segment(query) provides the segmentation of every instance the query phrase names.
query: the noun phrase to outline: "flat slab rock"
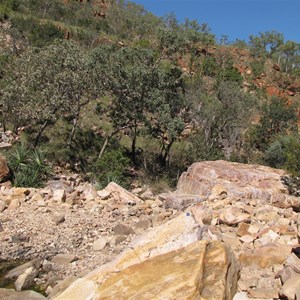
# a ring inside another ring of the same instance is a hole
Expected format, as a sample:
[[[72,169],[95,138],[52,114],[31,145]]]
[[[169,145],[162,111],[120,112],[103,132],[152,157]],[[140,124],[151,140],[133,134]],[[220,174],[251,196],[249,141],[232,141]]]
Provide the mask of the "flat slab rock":
[[[60,265],[65,265],[70,263],[78,259],[77,258],[75,255],[71,254],[59,254],[57,255],[52,258],[52,262]]]
[[[239,271],[239,265],[231,250],[225,244],[218,242],[198,241],[198,229],[194,218],[190,215],[183,214],[178,217],[162,225],[152,229],[132,242],[132,244],[113,261],[96,269],[84,277],[77,280],[73,283],[59,296],[55,300],[71,299],[75,300],[102,299],[154,299],[158,297],[165,299],[210,299],[214,300],[225,299],[232,299],[237,289],[237,283]]]

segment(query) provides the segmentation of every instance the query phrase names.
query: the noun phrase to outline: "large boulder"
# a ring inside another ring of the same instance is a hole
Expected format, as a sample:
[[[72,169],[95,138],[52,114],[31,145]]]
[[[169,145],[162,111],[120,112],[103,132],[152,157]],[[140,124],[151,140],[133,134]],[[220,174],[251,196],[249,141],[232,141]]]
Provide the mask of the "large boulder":
[[[131,193],[119,185],[114,182],[111,182],[106,186],[105,191],[111,194],[109,195],[114,198],[115,202],[116,202],[128,205],[135,205],[143,202],[142,201],[139,197],[138,197],[132,193]]]
[[[204,195],[209,196],[214,186],[218,185],[226,188],[228,194],[234,196],[247,196],[256,198],[259,197],[267,199],[274,193],[287,193],[287,190],[281,181],[281,176],[285,175],[285,171],[274,169],[269,167],[256,165],[249,165],[219,160],[217,161],[211,161],[197,162],[191,165],[186,172],[183,173],[178,181],[177,192],[183,194]]]
[[[70,285],[71,286],[54,300],[71,299],[75,300],[98,299],[153,299],[159,296],[165,299],[213,299],[232,299],[236,292],[239,269],[239,265],[231,250],[221,242],[200,241],[199,225],[191,214],[186,213],[160,226],[153,228],[143,235],[135,239],[127,249],[111,262],[102,266]]]
[[[185,194],[192,198],[191,195],[195,195],[200,199],[210,199],[211,196],[216,197],[242,198],[253,199],[258,199],[270,203],[275,206],[283,208],[293,207],[297,212],[300,208],[300,199],[289,195],[287,187],[283,184],[282,179],[286,174],[285,171],[264,166],[243,164],[219,160],[217,161],[211,161],[197,162],[191,165],[186,172],[182,174],[178,182],[176,193],[181,197]],[[177,210],[178,200],[175,204]],[[168,201],[168,207],[172,206]]]

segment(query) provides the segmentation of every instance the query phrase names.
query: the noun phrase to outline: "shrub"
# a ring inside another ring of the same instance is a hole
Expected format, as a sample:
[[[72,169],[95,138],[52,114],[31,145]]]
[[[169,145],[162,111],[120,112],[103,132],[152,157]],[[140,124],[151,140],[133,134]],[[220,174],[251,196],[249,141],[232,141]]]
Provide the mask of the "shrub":
[[[265,71],[264,60],[256,60],[252,62],[251,61],[250,65],[254,77],[258,77],[259,76]]]
[[[98,159],[95,166],[94,172],[97,180],[100,186],[104,188],[109,182],[113,181],[117,183],[122,186],[126,186],[127,184],[125,173],[126,168],[128,168],[129,164],[129,160],[123,153],[121,149],[117,149],[115,150],[111,150],[104,153],[100,160]]]
[[[62,30],[58,28],[50,22],[42,23],[36,19],[32,17],[25,17],[21,15],[16,14],[11,17],[12,22],[15,27],[23,31],[28,38],[31,45],[35,47],[43,47],[52,43],[56,39],[64,39],[64,34]]]
[[[14,186],[19,187],[41,187],[49,176],[50,174],[50,168],[45,161],[43,153],[37,149],[31,150],[21,145],[15,149],[10,152],[8,158],[8,162],[9,166],[13,173],[13,182]]]
[[[279,136],[269,147],[265,153],[265,159],[268,164],[273,167],[279,168],[283,168],[294,175],[299,176],[300,174],[300,138],[298,134],[287,136]]]
[[[6,54],[2,55],[0,53],[0,80],[3,77],[5,69],[5,67],[8,63],[9,59],[9,55],[4,55]]]
[[[228,66],[227,66],[222,70],[218,76],[220,78],[218,78],[220,82],[222,81],[226,82],[230,81],[231,82],[235,82],[239,84],[239,85],[242,83],[243,79],[239,71],[234,66],[230,65]]]
[[[272,97],[270,101],[264,104],[261,109],[262,111],[261,118],[258,124],[257,124],[251,129],[250,138],[252,144],[258,149],[266,150],[272,142],[276,136],[288,134],[297,130],[297,123],[296,106],[288,103],[286,99],[284,99],[277,97]]]
[[[2,5],[0,5],[0,21],[1,21],[5,20],[9,18],[10,9]]]
[[[64,33],[59,29],[51,23],[39,24],[37,22],[36,26],[33,27],[30,35],[30,39],[32,46],[39,47],[43,47],[49,44],[55,40],[53,39],[63,39],[64,37]]]
[[[201,64],[200,69],[201,69],[201,73],[206,76],[214,76],[218,74],[219,68],[214,58],[210,57],[204,57]]]

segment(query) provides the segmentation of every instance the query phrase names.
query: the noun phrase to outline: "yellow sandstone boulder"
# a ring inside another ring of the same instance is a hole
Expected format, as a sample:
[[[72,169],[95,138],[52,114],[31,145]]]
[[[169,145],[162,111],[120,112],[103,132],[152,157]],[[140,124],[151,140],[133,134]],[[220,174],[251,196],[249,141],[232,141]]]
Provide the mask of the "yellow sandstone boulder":
[[[129,248],[122,253],[113,261],[100,267],[84,277],[74,282],[59,296],[54,300],[69,300],[132,299],[192,299],[227,300],[232,299],[237,289],[237,283],[239,272],[239,265],[231,250],[225,244],[218,242],[199,241],[199,226],[191,214],[182,214],[182,215],[158,227],[154,228],[134,241]]]

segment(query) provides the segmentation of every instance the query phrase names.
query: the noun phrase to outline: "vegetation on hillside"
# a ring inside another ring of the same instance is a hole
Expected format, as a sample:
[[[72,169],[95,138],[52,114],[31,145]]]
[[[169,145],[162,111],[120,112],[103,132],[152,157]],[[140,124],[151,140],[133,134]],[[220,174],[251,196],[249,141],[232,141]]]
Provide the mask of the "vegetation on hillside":
[[[0,39],[3,45],[0,49],[0,80],[1,122],[3,127],[18,133],[22,127],[23,146],[17,145],[10,155],[10,163],[15,175],[15,184],[37,186],[49,176],[49,164],[56,164],[86,174],[89,179],[104,185],[111,180],[127,185],[134,179],[174,183],[182,171],[191,163],[198,160],[226,159],[248,163],[260,163],[286,169],[297,175],[300,171],[298,121],[300,86],[300,45],[293,41],[285,41],[283,35],[275,31],[261,33],[257,36],[251,35],[248,44],[244,41],[228,42],[228,37],[224,36],[218,41],[207,24],[200,24],[194,19],[179,23],[172,14],[159,18],[148,12],[141,6],[129,1],[111,1],[101,16],[94,16],[94,7],[91,2],[48,0],[2,0],[0,6]]]

